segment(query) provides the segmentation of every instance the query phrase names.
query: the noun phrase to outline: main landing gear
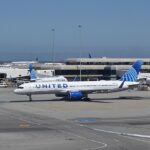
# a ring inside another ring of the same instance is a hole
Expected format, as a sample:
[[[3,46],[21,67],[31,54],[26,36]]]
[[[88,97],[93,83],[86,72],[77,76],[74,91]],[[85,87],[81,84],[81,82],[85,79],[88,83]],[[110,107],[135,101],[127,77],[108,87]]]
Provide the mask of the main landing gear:
[[[91,99],[87,97],[82,98],[83,101],[90,101]]]
[[[84,97],[81,99],[85,101],[90,101],[92,99],[88,98],[88,94],[84,94]]]
[[[29,100],[31,103],[32,99],[32,95],[30,94],[26,95],[29,96]]]

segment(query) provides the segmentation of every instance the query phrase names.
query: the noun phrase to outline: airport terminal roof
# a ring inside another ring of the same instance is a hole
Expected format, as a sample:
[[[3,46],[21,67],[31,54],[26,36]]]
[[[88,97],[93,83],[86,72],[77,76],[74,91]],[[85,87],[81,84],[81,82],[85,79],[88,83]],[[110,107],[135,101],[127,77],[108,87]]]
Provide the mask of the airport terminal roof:
[[[66,62],[67,63],[71,62],[69,63],[74,62],[72,63],[77,62],[81,62],[79,61],[84,62],[133,62],[140,59],[141,60],[143,60],[145,62],[150,62],[150,58],[112,58],[103,57],[99,58],[72,58],[66,59],[65,63]]]

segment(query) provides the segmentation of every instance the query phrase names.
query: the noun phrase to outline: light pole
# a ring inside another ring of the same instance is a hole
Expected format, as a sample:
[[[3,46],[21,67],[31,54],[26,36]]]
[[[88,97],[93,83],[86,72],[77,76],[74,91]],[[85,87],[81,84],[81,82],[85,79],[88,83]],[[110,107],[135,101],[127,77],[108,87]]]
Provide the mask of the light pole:
[[[81,75],[82,75],[81,67],[81,63],[82,49],[82,25],[78,25],[79,30],[79,34],[80,48],[80,57],[79,55],[80,59],[80,82],[82,79]]]
[[[54,63],[54,46],[55,42],[54,44],[55,40],[55,29],[54,28],[50,31],[52,31],[52,63]]]
[[[52,31],[52,61],[53,65],[52,63],[53,67],[53,72],[54,70],[53,75],[54,77],[55,75],[54,66],[55,56],[54,51],[55,37],[55,29],[54,28],[50,31]]]

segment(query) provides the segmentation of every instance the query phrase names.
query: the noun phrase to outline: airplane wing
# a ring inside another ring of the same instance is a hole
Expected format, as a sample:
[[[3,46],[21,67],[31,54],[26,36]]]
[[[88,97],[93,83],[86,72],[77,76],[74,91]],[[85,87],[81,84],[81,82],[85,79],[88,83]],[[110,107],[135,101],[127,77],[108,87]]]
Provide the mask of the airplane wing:
[[[128,88],[115,88],[117,89],[107,90],[94,90],[96,89],[91,90],[87,89],[81,90],[73,90],[61,91],[61,93],[65,93],[74,92],[82,92],[84,94],[90,94],[103,93],[110,93],[117,92],[121,91],[128,90]]]
[[[109,93],[123,91],[130,89],[133,89],[138,87],[140,83],[138,82],[132,83],[131,85],[131,83],[125,86],[124,85],[125,81],[122,81],[119,87],[118,88],[108,89],[98,89],[92,88],[88,89],[90,88],[85,89],[87,88],[81,89],[73,89],[75,90],[71,89],[69,90],[68,88],[67,91],[63,91],[64,93],[75,92],[81,92],[85,94],[89,94],[100,93]]]
[[[136,84],[132,85],[129,85],[129,88],[127,89],[133,89],[138,87],[139,85],[140,84]]]

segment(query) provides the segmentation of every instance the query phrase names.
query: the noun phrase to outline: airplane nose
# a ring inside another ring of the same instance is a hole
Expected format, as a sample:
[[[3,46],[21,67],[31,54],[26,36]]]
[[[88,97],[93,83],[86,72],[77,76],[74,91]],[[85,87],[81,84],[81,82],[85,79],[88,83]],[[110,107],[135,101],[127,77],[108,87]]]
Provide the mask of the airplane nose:
[[[16,89],[15,88],[14,93],[18,94],[19,93],[19,89]]]
[[[15,89],[14,92],[15,94],[17,91],[17,89]]]

